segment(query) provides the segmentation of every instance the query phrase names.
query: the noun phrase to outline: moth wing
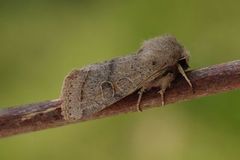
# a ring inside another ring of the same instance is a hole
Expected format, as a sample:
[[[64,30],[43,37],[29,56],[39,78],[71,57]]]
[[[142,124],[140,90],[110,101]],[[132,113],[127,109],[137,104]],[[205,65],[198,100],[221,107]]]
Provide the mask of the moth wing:
[[[91,115],[102,110],[107,107],[117,102],[123,98],[127,96],[136,90],[136,86],[134,80],[132,78],[133,74],[128,67],[130,63],[130,57],[126,58],[117,58],[107,62],[90,66],[88,75],[87,80],[84,86],[83,96],[83,100],[88,104],[82,108],[83,114],[83,118]]]
[[[88,70],[82,69],[75,69],[72,71],[65,77],[61,95],[61,98],[63,102],[62,105],[62,113],[65,119],[78,119],[78,117],[82,117],[82,107],[84,104],[84,102],[82,100],[83,97],[82,96],[85,82],[87,78],[88,74]]]
[[[162,67],[157,73],[155,69],[149,70],[150,66],[145,66],[141,63],[133,56],[130,56],[122,58],[118,58],[102,63],[91,65],[81,69],[77,69],[72,71],[65,79],[64,84],[62,91],[63,107],[63,114],[66,119],[74,120],[88,117],[115,103],[134,92],[140,88],[145,84],[158,77],[163,75],[166,69]]]
[[[101,110],[113,104],[137,90],[137,86],[135,84],[141,83],[141,75],[130,69],[131,68],[130,64],[132,63],[132,56],[121,58],[112,59],[113,60],[97,64],[90,65],[84,68],[80,69],[76,69],[71,72],[65,79],[61,97],[63,101],[62,108],[62,112],[65,118],[69,120],[74,120],[88,117]]]
[[[89,73],[87,81],[84,87],[84,91],[83,95],[85,95],[86,99],[90,100],[88,106],[92,107],[87,107],[83,109],[83,116],[88,116],[100,111],[115,103],[131,94],[139,89],[143,87],[143,85],[148,83],[156,78],[164,75],[167,70],[167,66],[163,66],[159,71],[151,70],[144,72],[142,70],[143,68],[148,69],[147,67],[140,63],[133,57],[129,57],[125,58],[116,59],[97,66],[90,66]],[[136,104],[137,106],[137,101]]]

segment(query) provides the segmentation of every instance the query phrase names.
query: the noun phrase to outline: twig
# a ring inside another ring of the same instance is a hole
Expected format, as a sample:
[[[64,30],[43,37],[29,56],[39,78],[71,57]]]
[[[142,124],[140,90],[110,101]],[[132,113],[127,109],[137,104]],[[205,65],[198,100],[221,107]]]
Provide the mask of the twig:
[[[185,80],[180,76],[173,82],[172,87],[168,89],[165,95],[165,100],[166,104],[172,103],[180,101],[190,100],[196,98],[213,94],[240,88],[240,60],[238,60],[201,69],[190,71],[187,74],[190,79],[192,83],[194,88],[194,92],[191,90]],[[28,132],[51,128],[68,124],[74,122],[66,122],[63,118],[61,114],[61,99],[54,100],[22,106],[18,106],[11,108],[0,110],[0,137],[4,137],[18,134]],[[136,105],[138,94],[134,93],[115,104],[107,108],[87,119],[82,119],[81,121],[106,117],[124,113],[136,111]],[[144,95],[141,104],[143,109],[150,108],[154,106],[158,106],[161,104],[161,100],[156,88],[144,93]]]

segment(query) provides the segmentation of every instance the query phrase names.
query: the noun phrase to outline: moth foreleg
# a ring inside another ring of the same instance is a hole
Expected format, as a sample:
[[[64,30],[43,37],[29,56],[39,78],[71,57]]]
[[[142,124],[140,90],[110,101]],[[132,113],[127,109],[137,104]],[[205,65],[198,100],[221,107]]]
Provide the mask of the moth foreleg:
[[[185,79],[191,88],[192,89],[193,88],[192,85],[191,81],[189,79],[186,74],[184,70],[180,64],[177,65],[178,69],[178,70]]]

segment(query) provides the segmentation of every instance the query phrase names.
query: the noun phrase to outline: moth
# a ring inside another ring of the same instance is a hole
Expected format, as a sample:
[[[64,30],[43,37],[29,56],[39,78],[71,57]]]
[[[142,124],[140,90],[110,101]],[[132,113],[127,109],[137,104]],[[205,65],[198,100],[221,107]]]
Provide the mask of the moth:
[[[184,72],[188,67],[189,56],[188,52],[176,39],[176,38],[170,35],[163,35],[165,36],[158,37],[145,41],[137,53],[128,56],[116,58],[100,63],[92,64],[80,69],[75,69],[68,74],[65,79],[64,82],[61,95],[62,102],[62,114],[65,120],[72,121],[83,119],[92,115],[115,103],[134,92],[138,90],[139,96],[138,100],[136,103],[136,110],[141,111],[140,105],[142,96],[145,91],[154,87],[158,87],[160,88],[159,92],[161,96],[162,105],[164,105],[164,93],[179,72],[181,73],[192,88],[192,84]]]

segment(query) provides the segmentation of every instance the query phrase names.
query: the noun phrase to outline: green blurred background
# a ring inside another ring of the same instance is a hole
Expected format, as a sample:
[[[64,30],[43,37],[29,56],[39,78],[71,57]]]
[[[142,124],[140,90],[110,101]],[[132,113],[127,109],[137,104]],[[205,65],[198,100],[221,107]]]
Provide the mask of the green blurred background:
[[[105,0],[99,1],[90,0],[74,1],[51,1],[44,0],[40,1],[16,1],[0,2],[0,104],[2,108],[9,106],[58,98],[64,76],[74,67],[81,67],[88,64],[110,59],[117,56],[123,56],[136,51],[143,40],[166,33],[170,33],[176,36],[191,52],[191,68],[199,68],[240,58],[240,1],[228,1],[210,0],[194,1],[186,0],[180,1],[176,0],[168,1],[150,0],[146,1],[142,0],[116,1]],[[44,159],[59,160],[69,159],[128,160],[136,159],[140,160],[151,159],[209,160],[240,159],[240,110],[239,91],[233,91],[228,93],[221,94],[172,105],[160,109],[156,108],[140,113],[134,113],[52,129],[6,138],[0,140],[0,160],[16,159],[21,160],[40,160]]]

